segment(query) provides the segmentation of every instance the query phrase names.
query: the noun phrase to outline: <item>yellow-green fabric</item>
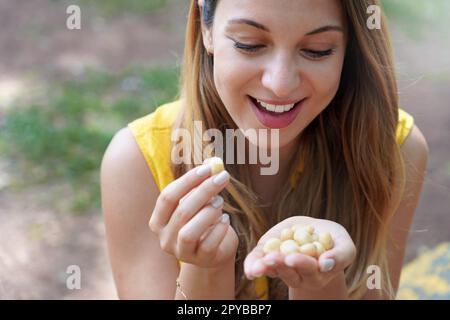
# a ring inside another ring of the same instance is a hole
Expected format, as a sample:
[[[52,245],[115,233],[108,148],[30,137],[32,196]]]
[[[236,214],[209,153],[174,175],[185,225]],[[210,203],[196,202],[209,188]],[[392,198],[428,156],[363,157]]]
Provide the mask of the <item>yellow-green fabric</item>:
[[[171,139],[172,127],[181,106],[180,99],[163,105],[159,107],[152,113],[131,122],[128,125],[146,161],[156,183],[160,191],[166,187],[174,178],[171,169]],[[413,117],[400,108],[399,119],[396,135],[398,144],[402,144],[408,135],[414,123]],[[261,277],[254,280],[255,288],[257,295],[262,299],[268,299],[268,281],[266,277]],[[291,182],[295,187],[296,183],[296,175],[292,175]],[[297,171],[301,172],[303,166],[300,163]]]

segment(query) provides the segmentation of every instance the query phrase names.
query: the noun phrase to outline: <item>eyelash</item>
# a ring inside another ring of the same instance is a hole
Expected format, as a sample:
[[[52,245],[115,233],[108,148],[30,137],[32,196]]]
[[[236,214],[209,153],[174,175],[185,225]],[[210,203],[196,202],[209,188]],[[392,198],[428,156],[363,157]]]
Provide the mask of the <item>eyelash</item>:
[[[308,50],[302,50],[302,51],[307,53],[309,57],[310,58],[316,60],[320,59],[324,57],[330,56],[334,53],[335,49],[331,49],[322,51]],[[234,42],[234,48],[241,50],[243,50],[250,53],[255,53],[258,49],[265,47],[262,45],[249,45],[237,42]]]

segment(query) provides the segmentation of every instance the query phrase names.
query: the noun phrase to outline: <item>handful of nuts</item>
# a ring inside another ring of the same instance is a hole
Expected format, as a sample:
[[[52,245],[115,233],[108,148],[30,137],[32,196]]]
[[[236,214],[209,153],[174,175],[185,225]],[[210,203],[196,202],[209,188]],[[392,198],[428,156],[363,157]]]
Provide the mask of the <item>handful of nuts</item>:
[[[286,228],[281,231],[280,238],[270,238],[264,245],[263,249],[264,253],[276,252],[280,252],[285,255],[288,255],[294,253],[301,253],[318,259],[322,253],[333,248],[334,244],[331,234],[327,232],[319,234],[315,233],[314,227],[310,225],[300,225],[296,224],[290,228]]]

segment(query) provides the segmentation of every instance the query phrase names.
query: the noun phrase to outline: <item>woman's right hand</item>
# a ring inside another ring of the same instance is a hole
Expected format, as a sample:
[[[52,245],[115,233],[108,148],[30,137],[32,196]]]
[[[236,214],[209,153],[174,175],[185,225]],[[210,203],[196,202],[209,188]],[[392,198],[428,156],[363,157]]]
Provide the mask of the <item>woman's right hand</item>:
[[[218,267],[234,258],[238,245],[238,237],[230,224],[228,214],[222,214],[223,199],[218,195],[229,182],[229,172],[223,171],[211,177],[211,166],[207,163],[190,170],[172,182],[163,189],[158,198],[149,223],[150,229],[158,235],[162,250],[174,256],[180,261],[206,268]]]

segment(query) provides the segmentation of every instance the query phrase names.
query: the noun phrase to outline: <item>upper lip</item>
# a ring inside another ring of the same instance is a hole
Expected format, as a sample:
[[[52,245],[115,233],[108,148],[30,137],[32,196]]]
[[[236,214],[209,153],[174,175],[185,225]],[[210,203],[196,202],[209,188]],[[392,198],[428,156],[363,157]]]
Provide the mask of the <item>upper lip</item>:
[[[280,101],[267,99],[263,99],[252,97],[253,98],[257,100],[261,101],[268,104],[275,105],[286,105],[295,104],[304,99],[294,100],[290,100]]]

